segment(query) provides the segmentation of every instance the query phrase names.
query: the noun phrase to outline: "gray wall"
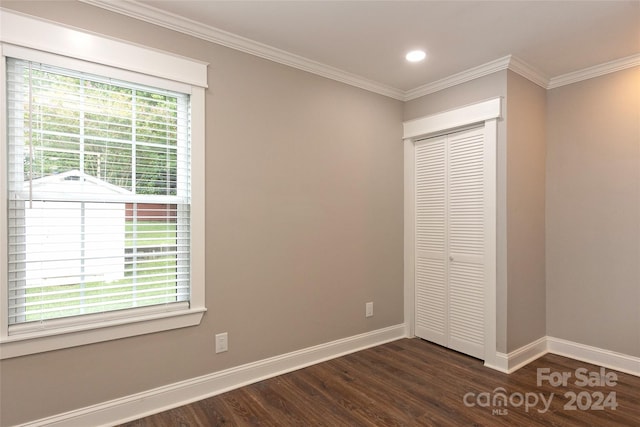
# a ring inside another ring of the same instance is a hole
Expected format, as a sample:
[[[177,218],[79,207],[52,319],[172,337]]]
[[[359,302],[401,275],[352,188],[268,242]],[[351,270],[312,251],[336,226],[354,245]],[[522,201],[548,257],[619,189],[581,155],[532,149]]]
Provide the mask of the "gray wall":
[[[546,200],[547,332],[551,336],[639,357],[640,351],[640,66],[551,90],[547,94],[547,112],[548,134]]]
[[[498,130],[498,269],[497,292],[497,350],[511,352],[545,335],[572,341],[634,356],[640,353],[640,70],[634,68],[547,91],[511,71],[493,74],[407,102],[405,106],[405,120],[432,114],[497,96],[504,96],[507,109]]]
[[[2,426],[33,420],[311,346],[402,323],[403,319],[403,162],[401,102],[239,52],[78,3],[1,2],[3,7],[25,11],[64,23],[209,62],[209,86],[206,99],[207,313],[200,326],[0,361],[1,393],[0,422]],[[214,354],[214,334],[228,331],[230,352]],[[363,314],[366,301],[375,301],[375,317],[366,320]]]
[[[209,89],[207,93],[207,305],[209,310],[200,326],[0,361],[0,425],[10,425],[49,416],[276,355],[403,322],[403,183],[402,122],[502,95],[506,102],[498,130],[498,216],[497,351],[509,352],[545,334],[636,356],[640,355],[640,69],[627,70],[546,92],[512,72],[502,71],[403,104],[390,99],[193,38],[78,3],[2,1],[2,6],[209,62]],[[214,355],[213,334],[229,331],[230,352]],[[375,301],[375,317],[366,320],[363,315],[365,301]]]
[[[511,352],[546,335],[545,250],[545,160],[546,138],[546,90],[510,70],[507,76],[507,274],[507,351]]]
[[[471,104],[501,96],[506,98],[507,92],[507,71],[500,71],[449,88],[414,99],[405,103],[404,110],[404,120],[410,120],[454,109]],[[507,128],[503,127],[498,130],[503,131]]]
[[[498,72],[406,102],[404,112],[404,120],[409,120],[453,109],[497,97],[503,97],[503,110],[502,119],[498,120],[497,159],[497,244],[496,313],[496,347],[499,352],[507,352],[507,209],[507,117],[509,113],[507,93],[507,70]]]

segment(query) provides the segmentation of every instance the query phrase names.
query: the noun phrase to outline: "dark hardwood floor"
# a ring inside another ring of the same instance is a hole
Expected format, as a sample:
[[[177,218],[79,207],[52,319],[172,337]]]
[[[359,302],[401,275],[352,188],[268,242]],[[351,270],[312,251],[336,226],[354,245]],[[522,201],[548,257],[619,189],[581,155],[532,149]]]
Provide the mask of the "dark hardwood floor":
[[[185,406],[124,424],[121,427],[275,426],[640,426],[640,378],[606,369],[604,379],[600,367],[549,354],[508,376],[484,367],[481,361],[418,339],[404,339],[332,360],[235,390]],[[566,385],[554,386],[551,380],[556,380],[563,375],[567,376]],[[540,375],[547,375],[538,386],[538,367],[542,370]],[[499,398],[502,391],[507,402]]]

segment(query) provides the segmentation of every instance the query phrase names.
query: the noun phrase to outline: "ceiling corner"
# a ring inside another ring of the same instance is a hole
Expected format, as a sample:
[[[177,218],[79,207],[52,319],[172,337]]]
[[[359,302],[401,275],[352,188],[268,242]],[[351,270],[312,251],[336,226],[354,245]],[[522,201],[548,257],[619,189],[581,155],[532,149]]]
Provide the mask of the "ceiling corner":
[[[518,74],[545,89],[547,89],[549,84],[550,79],[546,75],[536,68],[517,57],[513,55],[509,55],[509,60],[508,69]]]

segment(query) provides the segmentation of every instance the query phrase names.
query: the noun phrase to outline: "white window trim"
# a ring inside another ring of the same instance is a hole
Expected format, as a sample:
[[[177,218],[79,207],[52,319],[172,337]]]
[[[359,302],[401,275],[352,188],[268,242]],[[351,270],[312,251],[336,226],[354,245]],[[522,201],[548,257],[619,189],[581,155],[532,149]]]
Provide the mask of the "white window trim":
[[[82,60],[96,64],[100,64],[196,86],[207,88],[207,63],[104,36],[86,32],[60,24],[42,20],[0,8],[0,26],[2,30],[0,37],[3,42]]]
[[[66,63],[93,69],[94,74],[106,66],[114,77],[136,81],[141,78],[148,84],[191,94],[191,193],[191,292],[190,305],[169,311],[151,307],[133,310],[122,315],[107,314],[94,317],[91,323],[65,325],[63,321],[56,329],[43,328],[9,335],[8,317],[7,232],[0,233],[0,263],[3,267],[0,276],[0,359],[4,359],[59,349],[174,329],[199,325],[206,310],[205,301],[205,91],[207,85],[207,64],[202,62],[85,32],[0,9],[0,77],[0,165],[7,165],[6,114],[6,56],[8,51],[13,55],[45,58]],[[7,178],[3,172],[0,176],[0,207],[2,227],[7,228]]]

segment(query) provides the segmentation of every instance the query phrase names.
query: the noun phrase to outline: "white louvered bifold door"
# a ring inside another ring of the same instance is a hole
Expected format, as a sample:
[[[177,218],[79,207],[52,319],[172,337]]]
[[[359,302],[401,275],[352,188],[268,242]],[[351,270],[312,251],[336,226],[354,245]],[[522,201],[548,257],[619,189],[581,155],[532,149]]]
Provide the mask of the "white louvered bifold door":
[[[416,335],[441,345],[447,345],[447,298],[445,285],[447,281],[446,212],[446,136],[416,142],[415,187],[416,191],[415,200],[416,211],[415,262],[415,297]]]
[[[476,128],[426,140],[416,144],[416,335],[431,341],[479,358],[484,358],[485,235],[484,170],[484,128]]]
[[[484,130],[481,128],[449,135],[448,145],[448,223],[449,257],[449,281],[448,285],[449,303],[449,348],[480,358],[484,358],[484,286],[485,282],[484,269],[484,177]]]

